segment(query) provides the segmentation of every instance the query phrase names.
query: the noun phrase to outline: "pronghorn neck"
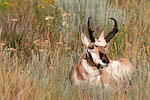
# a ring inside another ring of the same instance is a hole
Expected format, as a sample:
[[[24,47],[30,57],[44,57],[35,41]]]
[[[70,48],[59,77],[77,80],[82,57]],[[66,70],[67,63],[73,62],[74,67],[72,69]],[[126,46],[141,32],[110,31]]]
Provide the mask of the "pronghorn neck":
[[[86,56],[85,58],[90,65],[98,67],[96,68],[98,69],[103,68],[100,64],[96,64],[93,60],[93,59],[90,53],[87,51]]]

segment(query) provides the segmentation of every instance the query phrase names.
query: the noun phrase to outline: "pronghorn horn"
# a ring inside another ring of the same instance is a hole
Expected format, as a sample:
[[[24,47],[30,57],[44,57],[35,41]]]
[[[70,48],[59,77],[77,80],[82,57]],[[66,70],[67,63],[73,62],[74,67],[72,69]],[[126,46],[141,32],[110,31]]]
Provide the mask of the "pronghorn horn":
[[[88,29],[91,42],[95,42],[95,39],[92,33],[95,31],[91,29],[90,22],[91,17],[89,17],[88,20]]]
[[[115,35],[118,31],[117,25],[117,21],[113,18],[108,18],[114,21],[115,22],[114,27],[110,33],[105,37],[106,42],[108,43]]]

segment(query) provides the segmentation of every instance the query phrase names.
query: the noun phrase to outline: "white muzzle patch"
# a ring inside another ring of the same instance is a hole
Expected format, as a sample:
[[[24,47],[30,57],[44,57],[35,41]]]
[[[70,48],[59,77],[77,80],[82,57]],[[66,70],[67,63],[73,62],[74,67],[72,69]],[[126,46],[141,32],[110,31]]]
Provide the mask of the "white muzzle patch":
[[[103,65],[101,66],[106,66],[107,64],[102,62],[102,61],[99,56],[100,55],[94,54],[96,53],[91,53],[92,58],[95,63],[98,64]]]

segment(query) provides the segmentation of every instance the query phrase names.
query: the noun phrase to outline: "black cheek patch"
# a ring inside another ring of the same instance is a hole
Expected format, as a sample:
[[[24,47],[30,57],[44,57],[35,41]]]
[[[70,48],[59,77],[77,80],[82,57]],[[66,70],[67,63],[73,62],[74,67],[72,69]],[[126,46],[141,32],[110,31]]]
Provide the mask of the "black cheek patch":
[[[90,52],[87,51],[87,52],[89,56],[90,61],[93,63],[94,63],[92,56],[90,53]]]
[[[109,60],[107,56],[106,55],[106,54],[100,52],[99,54],[100,58],[104,64],[105,63],[108,64],[109,62]]]

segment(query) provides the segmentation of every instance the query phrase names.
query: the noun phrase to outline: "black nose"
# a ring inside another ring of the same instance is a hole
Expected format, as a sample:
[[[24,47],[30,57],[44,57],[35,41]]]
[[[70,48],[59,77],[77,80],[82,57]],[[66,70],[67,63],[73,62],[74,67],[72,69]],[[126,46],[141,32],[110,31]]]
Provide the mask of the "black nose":
[[[100,53],[100,58],[104,64],[105,63],[108,64],[109,62],[109,60],[107,56],[105,55],[107,54]]]

